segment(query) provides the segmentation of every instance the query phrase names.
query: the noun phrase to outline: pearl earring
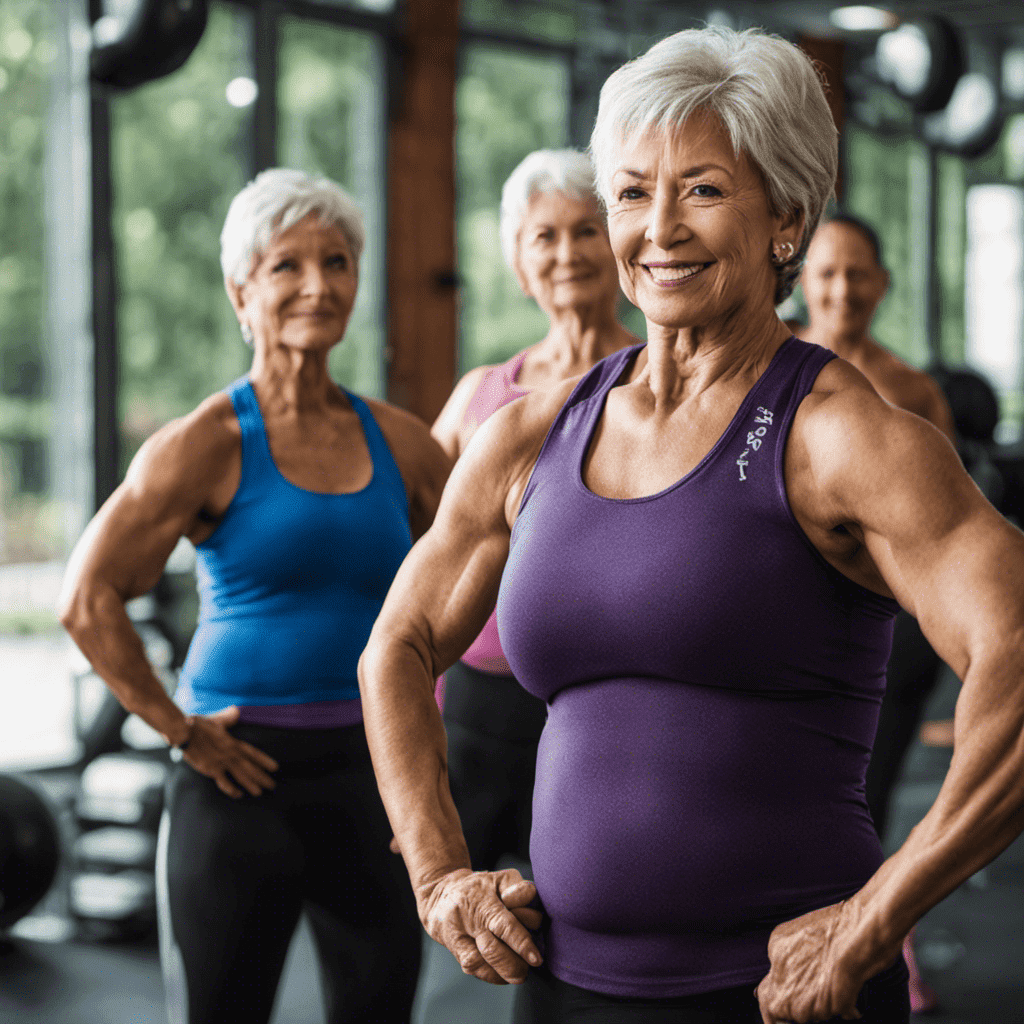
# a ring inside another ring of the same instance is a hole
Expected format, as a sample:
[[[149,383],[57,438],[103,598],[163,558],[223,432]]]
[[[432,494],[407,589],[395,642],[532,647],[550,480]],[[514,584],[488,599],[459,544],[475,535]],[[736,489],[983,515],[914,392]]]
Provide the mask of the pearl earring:
[[[251,348],[254,346],[254,336],[251,328],[248,323],[241,323],[240,328],[243,341]]]

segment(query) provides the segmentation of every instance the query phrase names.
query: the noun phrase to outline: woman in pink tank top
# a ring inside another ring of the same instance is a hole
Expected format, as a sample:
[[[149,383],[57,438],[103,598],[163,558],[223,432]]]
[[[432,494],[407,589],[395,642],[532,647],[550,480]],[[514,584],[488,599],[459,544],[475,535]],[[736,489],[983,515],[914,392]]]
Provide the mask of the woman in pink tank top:
[[[546,336],[500,365],[475,368],[463,377],[430,431],[452,459],[458,459],[483,421],[516,398],[587,372],[602,358],[639,341],[616,320],[615,309],[621,294],[602,209],[594,190],[594,172],[588,156],[571,150],[541,150],[528,156],[512,173],[502,191],[501,226],[502,251],[522,290],[547,313],[552,325]],[[437,700],[443,712],[452,789],[475,868],[494,868],[504,856],[526,873],[537,748],[548,712],[544,701],[526,692],[513,677],[500,642],[494,611],[463,657],[437,681]],[[439,1024],[451,1020],[451,1008],[464,992],[497,1024],[511,1019],[511,990],[489,991],[485,1012],[470,976],[450,970],[451,957],[435,962],[430,953],[445,950],[431,942],[420,986],[420,1013],[416,1024]]]
[[[573,150],[539,150],[524,158],[503,187],[500,226],[503,254],[523,290],[550,318],[548,335],[502,364],[475,368],[462,377],[431,431],[452,459],[457,459],[482,423],[497,410],[525,394],[583,374],[603,358],[638,341],[617,319],[616,308],[621,298],[615,261],[609,244],[602,207],[594,191],[593,169],[588,156]],[[437,691],[447,729],[450,784],[476,868],[493,868],[501,857],[511,855],[523,869],[528,856],[536,747],[546,719],[546,705],[516,683],[501,647],[494,613],[461,660],[442,677]],[[450,994],[427,983],[421,1024],[444,1020]]]

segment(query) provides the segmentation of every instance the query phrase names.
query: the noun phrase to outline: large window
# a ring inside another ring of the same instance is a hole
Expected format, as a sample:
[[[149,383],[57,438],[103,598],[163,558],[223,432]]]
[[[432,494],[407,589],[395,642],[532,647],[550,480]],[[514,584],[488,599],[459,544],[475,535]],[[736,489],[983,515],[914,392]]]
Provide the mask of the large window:
[[[5,0],[0,6],[0,708],[0,770],[69,759],[74,752],[66,642],[53,615],[65,556],[83,515],[82,494],[62,493],[52,454],[61,447],[71,447],[71,438],[61,437],[54,408],[54,383],[67,340],[50,315],[57,302],[70,307],[76,297],[52,295],[51,267],[58,261],[71,262],[79,255],[59,241],[71,205],[60,205],[72,192],[62,164],[54,159],[56,144],[49,131],[54,109],[67,104],[68,55],[60,51],[56,9],[50,0]]]
[[[281,24],[278,99],[278,146],[279,164],[326,175],[348,189],[364,213],[367,241],[360,263],[359,292],[344,342],[331,353],[331,371],[337,381],[360,393],[379,397],[383,395],[383,108],[383,57],[379,40],[369,33],[289,18]]]
[[[250,17],[238,8],[214,3],[201,44],[180,71],[115,99],[112,105],[113,222],[118,260],[118,326],[121,372],[122,460],[125,464],[145,438],[170,419],[193,409],[201,400],[245,371],[252,356],[240,338],[237,322],[226,295],[219,260],[219,236],[229,202],[249,176],[252,89],[238,84],[252,81]]]
[[[509,174],[526,155],[539,148],[564,148],[568,139],[568,70],[561,58],[515,52],[491,45],[467,44],[457,88],[457,237],[461,295],[460,324],[460,372],[478,365],[504,361],[517,351],[543,338],[548,329],[547,319],[533,301],[523,296],[513,275],[502,259],[498,230],[501,189]]]

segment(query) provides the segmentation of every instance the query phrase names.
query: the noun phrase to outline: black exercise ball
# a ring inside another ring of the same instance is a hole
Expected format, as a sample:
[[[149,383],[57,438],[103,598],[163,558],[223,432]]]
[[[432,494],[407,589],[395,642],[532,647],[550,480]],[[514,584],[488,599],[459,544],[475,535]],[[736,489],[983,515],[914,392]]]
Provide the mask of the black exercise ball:
[[[6,930],[23,917],[46,895],[55,878],[60,860],[60,838],[56,820],[47,803],[36,790],[14,777],[0,774],[0,931]]]

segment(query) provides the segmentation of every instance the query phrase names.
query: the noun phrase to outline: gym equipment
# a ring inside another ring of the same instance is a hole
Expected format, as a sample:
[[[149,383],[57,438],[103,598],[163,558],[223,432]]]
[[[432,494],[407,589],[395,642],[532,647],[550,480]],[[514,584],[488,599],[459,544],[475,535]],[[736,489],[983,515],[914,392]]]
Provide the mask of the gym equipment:
[[[12,775],[0,775],[0,931],[6,930],[31,911],[48,892],[56,876],[61,857],[60,834],[55,816],[47,802],[38,791]]]
[[[98,83],[118,89],[128,89],[171,73],[183,65],[198,44],[205,29],[208,16],[208,0],[103,0],[104,13],[93,26],[93,41],[90,63],[91,78]]]

